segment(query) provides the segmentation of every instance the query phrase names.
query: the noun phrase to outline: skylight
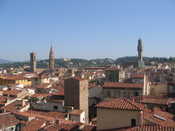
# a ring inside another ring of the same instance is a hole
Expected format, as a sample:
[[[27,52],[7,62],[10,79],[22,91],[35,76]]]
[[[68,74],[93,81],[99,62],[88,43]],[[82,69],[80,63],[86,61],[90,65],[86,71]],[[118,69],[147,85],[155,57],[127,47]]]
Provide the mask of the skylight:
[[[152,115],[156,118],[160,119],[161,120],[165,121],[167,120],[163,117],[159,115],[156,114]]]

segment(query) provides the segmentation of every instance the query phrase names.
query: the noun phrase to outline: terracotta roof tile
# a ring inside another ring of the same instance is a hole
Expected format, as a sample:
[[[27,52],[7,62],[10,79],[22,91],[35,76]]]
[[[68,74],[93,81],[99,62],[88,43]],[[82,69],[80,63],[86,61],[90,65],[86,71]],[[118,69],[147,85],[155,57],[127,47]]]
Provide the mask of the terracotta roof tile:
[[[175,99],[173,98],[169,98],[155,97],[142,97],[142,98],[141,102],[144,103],[158,104],[161,105],[167,105],[171,103],[175,103]]]
[[[40,84],[35,86],[35,88],[49,88],[49,85],[51,84],[43,83],[45,84]]]
[[[0,79],[11,80],[23,80],[28,79],[23,76],[25,75],[19,74],[21,75],[16,75],[6,74],[7,75],[2,75],[1,74]]]
[[[26,127],[25,125],[22,129],[22,131],[36,131],[42,127],[45,123],[47,121],[45,121],[41,119],[35,119],[26,123]]]
[[[167,127],[156,125],[147,125],[143,126],[140,126],[132,128],[124,129],[119,131],[175,131],[175,128]]]
[[[116,99],[105,101],[102,102],[97,105],[98,108],[107,108],[112,109],[125,110],[140,111],[142,110],[140,106],[138,106],[140,105],[132,101],[131,100],[118,98],[119,99]]]
[[[0,114],[0,129],[5,128],[3,127],[8,127],[13,126],[18,124],[19,122],[15,117],[15,116],[10,113],[4,113]]]
[[[68,114],[75,115],[79,115],[84,112],[82,111],[84,110],[75,110],[77,109],[74,110]]]
[[[66,131],[77,130],[78,129],[80,125],[83,125],[81,123],[77,122],[75,122],[67,120],[57,120],[59,121],[51,122],[50,123],[48,122],[42,129],[45,131],[63,131],[61,130]]]
[[[8,91],[3,91],[3,95],[16,95],[22,92],[19,90],[6,90]]]
[[[105,82],[103,88],[143,88],[143,84],[132,83],[128,83],[114,82]]]
[[[1,108],[3,109],[7,112],[15,112],[20,110],[24,108],[26,105],[23,105],[23,104],[22,100],[18,100],[14,101],[14,102],[3,107]]]
[[[34,117],[40,119],[49,120],[47,121],[58,119],[59,118],[60,119],[64,119],[65,114],[60,112],[48,112],[34,111],[30,110],[32,111],[22,112],[17,112],[14,114],[28,117]]]
[[[144,74],[133,74],[132,73],[131,78],[139,79],[143,79],[144,78]]]
[[[153,123],[157,125],[172,127],[175,127],[175,125],[174,116],[171,114],[167,112],[164,112],[160,110],[155,110],[157,111],[149,112],[144,111],[143,114],[143,119],[149,121],[151,123]]]
[[[0,96],[0,103],[1,103],[5,104],[7,101],[7,97],[3,96]]]

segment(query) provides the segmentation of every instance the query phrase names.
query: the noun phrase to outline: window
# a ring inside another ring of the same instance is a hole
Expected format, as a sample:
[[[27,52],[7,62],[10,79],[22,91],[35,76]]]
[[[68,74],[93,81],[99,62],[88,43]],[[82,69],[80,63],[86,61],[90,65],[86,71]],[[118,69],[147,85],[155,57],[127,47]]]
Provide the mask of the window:
[[[58,109],[58,106],[55,106],[53,107],[55,111],[56,110]]]
[[[127,97],[127,92],[125,90],[123,93],[124,98],[125,97]]]
[[[120,89],[118,92],[118,97],[120,97],[121,96]]]
[[[107,91],[107,97],[110,97],[111,95],[110,91]]]
[[[139,94],[140,93],[136,92],[135,91],[134,96],[139,96]]]
[[[136,125],[136,119],[131,119],[131,127],[135,127]]]

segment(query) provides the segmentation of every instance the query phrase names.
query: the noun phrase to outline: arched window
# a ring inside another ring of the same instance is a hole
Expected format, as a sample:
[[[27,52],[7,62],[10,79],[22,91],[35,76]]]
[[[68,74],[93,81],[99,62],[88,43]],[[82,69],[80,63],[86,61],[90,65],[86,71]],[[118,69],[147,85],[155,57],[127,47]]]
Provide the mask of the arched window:
[[[136,125],[136,119],[131,119],[131,127],[135,127]]]

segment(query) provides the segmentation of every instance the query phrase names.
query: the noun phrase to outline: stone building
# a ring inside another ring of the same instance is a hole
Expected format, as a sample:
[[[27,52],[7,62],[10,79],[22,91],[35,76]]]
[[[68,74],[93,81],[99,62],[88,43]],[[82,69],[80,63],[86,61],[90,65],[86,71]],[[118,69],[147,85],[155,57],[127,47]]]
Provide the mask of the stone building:
[[[75,110],[77,109],[73,110],[73,111],[69,113],[69,119],[73,121],[82,122],[80,123],[85,123],[85,112],[81,110]]]
[[[73,78],[69,78],[64,81],[64,91],[65,95],[64,99],[65,103],[65,107],[73,107],[75,109],[83,110],[85,113],[85,122],[88,122],[89,115],[88,111],[89,113],[88,98],[88,81],[83,79]]]
[[[127,83],[109,82],[105,82],[107,83],[104,83],[103,90],[103,95],[104,99],[109,98],[116,98],[125,97],[129,98],[135,96],[140,96],[144,95],[143,92],[144,88],[143,84],[139,84]]]
[[[97,130],[115,130],[123,128],[127,128],[140,126],[147,125],[159,125],[169,127],[175,127],[174,115],[167,112],[161,110],[157,108],[153,110],[150,110],[143,105],[144,104],[136,103],[135,101],[127,99],[123,99],[119,98],[118,99],[114,99],[102,102],[97,105]]]
[[[144,67],[143,54],[143,43],[142,39],[139,39],[138,42],[137,50],[138,52],[138,66],[139,68],[143,68]]]
[[[30,52],[30,66],[31,70],[30,68],[31,72],[36,72],[36,66],[37,62],[36,59],[36,55],[33,51],[31,54]]]
[[[125,72],[119,69],[114,67],[115,68],[112,68],[106,69],[105,73],[106,77],[106,81],[109,82],[122,82],[124,80],[125,76]]]
[[[98,104],[97,107],[97,130],[109,130],[121,128],[126,127],[132,127],[137,126],[141,124],[141,113],[142,113],[141,109],[133,104],[132,103],[132,102],[126,99],[113,99],[115,100],[105,101],[104,101]]]
[[[15,85],[28,86],[32,85],[32,81],[29,79],[23,76],[25,75],[21,74],[17,75],[13,75],[9,74],[11,75],[1,75],[0,78],[0,85],[3,86]]]
[[[20,130],[19,125],[18,127],[19,123],[19,120],[16,119],[15,116],[10,113],[1,113],[0,116],[0,131],[16,131]]]
[[[50,71],[54,71],[55,67],[55,59],[53,47],[51,46],[49,54],[49,69]]]

